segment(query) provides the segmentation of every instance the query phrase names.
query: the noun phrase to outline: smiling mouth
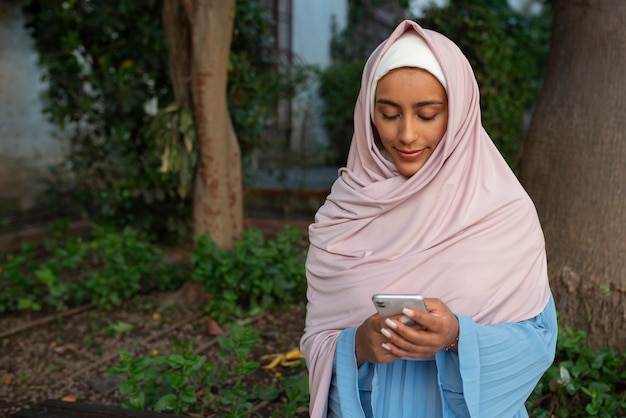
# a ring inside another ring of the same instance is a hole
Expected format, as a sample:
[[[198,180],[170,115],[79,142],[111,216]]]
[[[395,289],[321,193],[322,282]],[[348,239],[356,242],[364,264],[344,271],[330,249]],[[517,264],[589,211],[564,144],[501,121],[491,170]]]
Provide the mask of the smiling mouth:
[[[398,154],[401,158],[411,160],[419,158],[425,151],[425,149],[421,149],[421,150],[412,151],[408,151],[396,150]]]

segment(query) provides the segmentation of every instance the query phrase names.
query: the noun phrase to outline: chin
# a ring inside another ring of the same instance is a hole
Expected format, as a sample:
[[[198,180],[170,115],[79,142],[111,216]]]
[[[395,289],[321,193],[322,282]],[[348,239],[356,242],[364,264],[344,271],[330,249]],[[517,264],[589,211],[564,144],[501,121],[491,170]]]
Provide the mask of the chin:
[[[422,167],[422,165],[421,165],[417,167],[403,167],[398,169],[399,173],[408,178],[411,177],[417,173]]]

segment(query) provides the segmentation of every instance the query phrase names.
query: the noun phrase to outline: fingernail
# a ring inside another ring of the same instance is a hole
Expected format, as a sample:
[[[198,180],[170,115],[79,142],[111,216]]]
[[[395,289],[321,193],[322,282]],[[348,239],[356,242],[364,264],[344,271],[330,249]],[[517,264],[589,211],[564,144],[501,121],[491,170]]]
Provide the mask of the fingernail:
[[[385,321],[385,322],[390,328],[395,329],[397,328],[397,324],[392,320],[389,318],[388,317]]]
[[[390,351],[390,347],[385,343],[383,343],[381,344],[382,348],[383,348],[389,351]]]
[[[411,312],[411,310],[407,308],[403,308],[402,311],[402,313],[409,317],[412,317],[414,315],[412,310]]]
[[[411,321],[411,319],[405,316],[401,316],[399,319],[399,320],[401,323],[406,324]]]
[[[391,334],[386,328],[381,328],[380,332],[385,336],[388,338],[391,338],[392,335]]]

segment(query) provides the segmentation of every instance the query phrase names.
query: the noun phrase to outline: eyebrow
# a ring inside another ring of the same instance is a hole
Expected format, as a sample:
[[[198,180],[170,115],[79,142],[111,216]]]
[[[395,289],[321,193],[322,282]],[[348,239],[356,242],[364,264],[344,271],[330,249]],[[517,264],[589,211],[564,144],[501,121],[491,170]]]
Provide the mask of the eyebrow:
[[[441,101],[437,100],[427,100],[425,101],[421,101],[413,104],[412,107],[415,108],[427,106],[432,105],[444,105],[445,103]],[[376,100],[376,103],[378,103],[390,105],[396,107],[400,107],[400,105],[392,100],[382,98]]]

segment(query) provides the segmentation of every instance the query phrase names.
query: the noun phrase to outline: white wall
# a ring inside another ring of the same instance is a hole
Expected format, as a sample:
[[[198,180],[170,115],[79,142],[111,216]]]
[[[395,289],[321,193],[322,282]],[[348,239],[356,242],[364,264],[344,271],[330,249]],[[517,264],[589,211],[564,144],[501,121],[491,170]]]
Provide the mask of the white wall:
[[[18,2],[0,0],[0,156],[17,159],[38,166],[43,166],[60,161],[64,155],[65,149],[61,141],[53,137],[54,128],[47,122],[42,112],[43,105],[40,96],[44,86],[40,79],[41,74],[37,64],[37,56],[30,36],[24,27],[24,19],[20,12]]]
[[[42,112],[43,106],[40,95],[45,85],[40,81],[41,73],[37,65],[37,57],[31,37],[24,27],[24,19],[20,10],[19,2],[10,0],[0,0],[0,205],[7,208],[27,210],[33,206],[35,196],[44,187],[40,179],[48,174],[47,167],[63,160],[67,148],[62,141],[54,136],[55,129],[47,121]]]

